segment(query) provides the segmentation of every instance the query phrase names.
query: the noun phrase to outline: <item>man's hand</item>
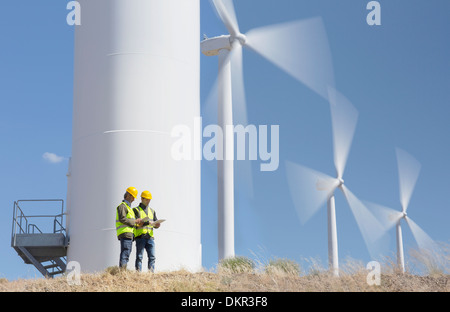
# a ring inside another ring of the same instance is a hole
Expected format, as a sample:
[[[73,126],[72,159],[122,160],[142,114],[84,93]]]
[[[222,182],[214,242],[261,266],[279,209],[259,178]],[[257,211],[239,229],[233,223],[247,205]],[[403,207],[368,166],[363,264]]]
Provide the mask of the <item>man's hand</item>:
[[[142,219],[138,218],[140,219],[136,219],[135,221],[135,225],[138,227],[142,227],[142,222],[143,224]]]

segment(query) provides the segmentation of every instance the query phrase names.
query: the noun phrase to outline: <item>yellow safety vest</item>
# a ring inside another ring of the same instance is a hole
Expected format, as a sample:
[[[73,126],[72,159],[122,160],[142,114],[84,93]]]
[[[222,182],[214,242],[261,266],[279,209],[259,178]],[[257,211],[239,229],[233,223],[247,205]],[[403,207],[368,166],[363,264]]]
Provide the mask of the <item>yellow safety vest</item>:
[[[136,228],[134,231],[135,238],[140,236],[148,233],[152,238],[153,236],[153,226],[147,225],[145,226]],[[146,215],[146,214],[140,206],[138,207],[134,208],[139,210],[139,218],[141,219],[145,219],[143,218],[147,217],[151,220],[149,221],[153,221],[153,212],[151,208],[149,206],[148,209],[148,215]]]
[[[134,228],[119,222],[118,208],[120,205],[116,208],[116,228],[117,236],[118,236],[124,233],[132,233],[134,232]],[[125,201],[120,204],[125,204],[127,208],[127,213],[126,218],[131,219],[135,219],[135,214],[134,212]]]

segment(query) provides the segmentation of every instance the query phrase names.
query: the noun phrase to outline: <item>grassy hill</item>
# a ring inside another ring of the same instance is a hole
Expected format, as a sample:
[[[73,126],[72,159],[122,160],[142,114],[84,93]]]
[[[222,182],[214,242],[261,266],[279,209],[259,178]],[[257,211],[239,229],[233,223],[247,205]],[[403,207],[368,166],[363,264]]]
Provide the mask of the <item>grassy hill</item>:
[[[174,272],[144,273],[127,270],[120,270],[116,267],[111,267],[102,272],[95,274],[81,274],[79,286],[68,282],[68,275],[52,279],[38,279],[9,281],[5,279],[0,279],[0,291],[29,292],[133,292],[137,291],[160,292],[450,292],[450,276],[447,269],[431,269],[427,274],[419,275],[408,273],[399,273],[393,265],[386,263],[381,266],[380,285],[369,285],[367,278],[370,271],[361,263],[353,260],[349,260],[341,265],[340,277],[334,277],[327,270],[317,266],[307,272],[302,272],[298,264],[292,261],[283,259],[272,260],[263,266],[256,267],[251,259],[240,257],[221,263],[218,267],[217,272],[206,272],[191,273],[183,270]],[[448,256],[445,263],[448,264]]]

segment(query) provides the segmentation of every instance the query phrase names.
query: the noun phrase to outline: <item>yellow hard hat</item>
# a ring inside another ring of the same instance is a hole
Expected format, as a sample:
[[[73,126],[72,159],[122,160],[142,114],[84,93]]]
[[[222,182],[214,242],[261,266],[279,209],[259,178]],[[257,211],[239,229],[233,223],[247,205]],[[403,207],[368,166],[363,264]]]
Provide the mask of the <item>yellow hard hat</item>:
[[[131,194],[134,198],[136,198],[138,194],[138,190],[134,187],[128,187],[126,191]]]
[[[147,191],[143,191],[141,194],[141,197],[147,199],[152,199],[152,195],[149,191],[145,190]]]

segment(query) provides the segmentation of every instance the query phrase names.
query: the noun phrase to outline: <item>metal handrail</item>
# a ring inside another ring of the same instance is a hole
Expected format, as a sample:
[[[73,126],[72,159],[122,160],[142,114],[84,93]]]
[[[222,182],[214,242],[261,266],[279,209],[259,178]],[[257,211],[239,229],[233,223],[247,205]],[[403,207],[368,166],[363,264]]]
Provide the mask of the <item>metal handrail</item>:
[[[27,234],[35,234],[35,230],[33,229],[35,229],[40,233],[42,234],[42,232],[39,228],[39,227],[34,224],[28,224],[27,230]],[[30,231],[30,228],[32,228],[32,231]]]
[[[43,233],[37,225],[29,223],[29,219],[34,218],[53,218],[53,233],[61,233],[65,234],[66,230],[63,225],[64,209],[64,201],[60,199],[46,199],[42,200],[22,200],[14,201],[13,212],[12,234],[11,237],[11,246],[15,246],[15,239],[17,234],[35,234],[35,231],[39,231],[39,233]],[[56,201],[61,202],[61,213],[54,215],[30,215],[26,216],[23,211],[20,207],[19,202],[54,202]]]
[[[62,224],[57,218],[60,216],[58,215],[56,215],[54,221],[53,232],[56,233],[60,232],[61,233],[66,231],[65,227]],[[59,229],[56,228],[57,223],[59,225]],[[62,217],[61,215],[61,219],[62,221]]]

